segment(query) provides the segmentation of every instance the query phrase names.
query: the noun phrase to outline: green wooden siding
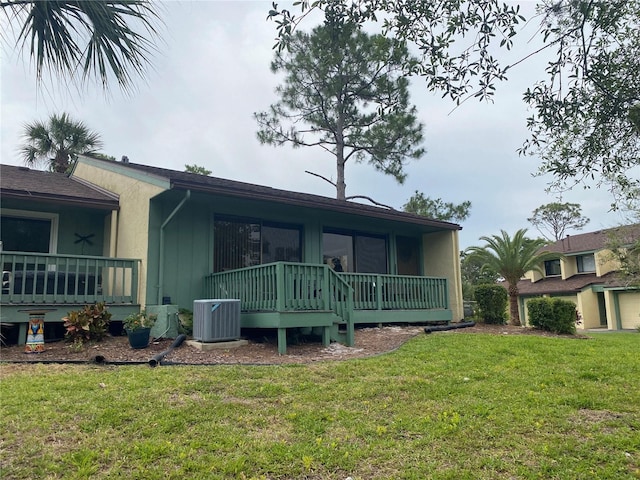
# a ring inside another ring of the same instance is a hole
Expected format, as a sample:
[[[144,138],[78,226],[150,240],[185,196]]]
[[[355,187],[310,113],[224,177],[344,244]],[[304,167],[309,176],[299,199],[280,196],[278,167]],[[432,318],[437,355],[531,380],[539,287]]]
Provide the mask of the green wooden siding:
[[[104,235],[106,218],[110,216],[111,212],[99,211],[75,207],[62,207],[54,204],[30,203],[26,209],[24,203],[11,199],[2,199],[3,216],[6,209],[17,210],[28,216],[29,211],[37,213],[44,212],[58,215],[57,251],[53,253],[76,255],[85,255],[100,256],[105,254],[105,240]],[[88,237],[88,241],[81,241],[79,236]],[[11,212],[6,214],[11,217]]]
[[[151,200],[149,247],[149,260],[147,268],[147,304],[158,304],[158,290],[162,289],[162,297],[171,297],[171,302],[185,308],[192,308],[193,300],[207,297],[206,292],[202,290],[202,278],[213,272],[214,219],[218,216],[226,217],[232,216],[270,222],[298,225],[302,226],[302,264],[322,264],[322,233],[327,228],[354,231],[384,236],[388,239],[389,250],[388,254],[390,273],[396,273],[395,235],[411,236],[421,240],[421,233],[410,228],[341,214],[331,215],[311,209],[276,204],[193,193],[190,199],[164,229],[164,259],[159,259],[159,246],[160,226],[184,197],[184,192],[171,191]],[[163,286],[158,285],[159,273],[157,264],[164,261]]]

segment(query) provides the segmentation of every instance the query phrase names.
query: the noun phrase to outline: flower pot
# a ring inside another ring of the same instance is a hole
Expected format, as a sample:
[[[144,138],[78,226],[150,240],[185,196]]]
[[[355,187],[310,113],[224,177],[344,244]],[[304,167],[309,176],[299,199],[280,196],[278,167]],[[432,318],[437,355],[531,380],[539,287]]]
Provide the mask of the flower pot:
[[[128,339],[131,347],[134,349],[140,349],[145,348],[149,345],[150,334],[151,328],[140,328],[133,331],[127,330]]]

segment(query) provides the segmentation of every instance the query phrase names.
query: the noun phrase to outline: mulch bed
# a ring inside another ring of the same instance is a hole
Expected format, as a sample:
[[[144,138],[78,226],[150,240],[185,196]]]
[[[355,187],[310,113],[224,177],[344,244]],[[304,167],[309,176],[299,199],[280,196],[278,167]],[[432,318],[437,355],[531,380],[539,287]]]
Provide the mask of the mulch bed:
[[[355,334],[355,347],[347,347],[336,342],[325,348],[319,341],[308,341],[287,346],[287,355],[279,355],[274,335],[249,338],[248,344],[233,348],[226,348],[221,344],[222,348],[208,351],[203,351],[184,343],[163,358],[160,364],[294,364],[342,360],[367,357],[395,350],[409,339],[424,333],[424,325],[357,328]],[[0,361],[5,362],[34,363],[105,363],[109,364],[148,363],[156,355],[169,349],[175,340],[169,339],[161,339],[153,342],[145,349],[131,349],[126,336],[115,337],[108,336],[100,342],[89,342],[78,349],[72,344],[62,341],[46,343],[44,352],[35,354],[24,354],[24,346],[13,345],[0,348]],[[480,333],[500,335],[537,335],[576,338],[588,338],[583,335],[558,335],[534,329],[502,325],[491,325],[478,324],[470,327],[434,333],[432,334],[469,334]]]

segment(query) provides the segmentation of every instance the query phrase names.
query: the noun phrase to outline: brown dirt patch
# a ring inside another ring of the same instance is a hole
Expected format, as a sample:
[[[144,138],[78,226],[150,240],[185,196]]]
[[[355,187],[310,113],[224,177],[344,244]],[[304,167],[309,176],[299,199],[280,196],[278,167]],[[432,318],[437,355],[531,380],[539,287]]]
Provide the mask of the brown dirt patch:
[[[275,364],[308,363],[367,357],[391,351],[399,347],[409,339],[424,332],[424,325],[357,328],[355,334],[355,347],[347,347],[336,342],[325,348],[321,343],[312,341],[288,346],[286,355],[278,355],[275,337],[250,338],[248,344],[240,347],[208,351],[201,351],[185,343],[165,357],[166,362],[185,364]],[[132,349],[129,345],[126,336],[118,337],[107,336],[103,341],[87,343],[79,351],[70,344],[63,341],[46,343],[44,352],[36,354],[24,354],[24,346],[14,345],[0,348],[0,361],[9,362],[92,362],[103,359],[107,363],[148,362],[153,356],[168,349],[174,341],[170,339],[162,339],[154,342],[144,349]],[[476,324],[476,326],[437,333],[484,333],[500,335],[516,335],[529,334],[549,336],[559,336],[547,332],[521,327]]]

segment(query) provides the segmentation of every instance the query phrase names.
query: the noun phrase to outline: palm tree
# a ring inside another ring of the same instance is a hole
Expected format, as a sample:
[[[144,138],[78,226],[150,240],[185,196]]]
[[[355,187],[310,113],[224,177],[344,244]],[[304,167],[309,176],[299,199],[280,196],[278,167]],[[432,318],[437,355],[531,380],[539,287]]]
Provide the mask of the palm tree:
[[[34,0],[0,0],[0,5],[9,22],[9,31],[17,31],[16,48],[20,50],[28,49],[36,67],[36,78],[41,81],[45,69],[67,83],[75,78],[79,71],[83,80],[95,76],[107,90],[109,76],[113,75],[123,90],[129,90],[132,85],[132,73],[142,75],[152,53],[155,49],[153,41],[158,34],[155,24],[159,17],[150,1],[144,0],[40,1]]]
[[[66,172],[72,159],[78,154],[92,154],[103,145],[99,134],[91,131],[81,122],[72,120],[68,114],[64,113],[60,116],[52,115],[46,124],[38,121],[25,125],[25,130],[23,135],[24,143],[20,150],[23,162],[29,166],[36,166],[40,164],[47,164],[50,171],[59,172]]]
[[[482,262],[483,267],[497,272],[504,278],[508,285],[508,289],[510,308],[510,318],[513,325],[521,326],[517,298],[519,293],[518,288],[518,282],[529,270],[541,271],[541,266],[545,260],[557,258],[559,254],[541,251],[542,247],[546,245],[547,241],[543,239],[530,239],[526,237],[527,229],[519,229],[511,239],[506,231],[501,230],[501,236],[495,235],[490,237],[484,236],[479,238],[487,243],[484,247],[468,247],[467,252]]]

